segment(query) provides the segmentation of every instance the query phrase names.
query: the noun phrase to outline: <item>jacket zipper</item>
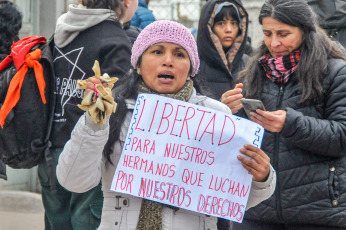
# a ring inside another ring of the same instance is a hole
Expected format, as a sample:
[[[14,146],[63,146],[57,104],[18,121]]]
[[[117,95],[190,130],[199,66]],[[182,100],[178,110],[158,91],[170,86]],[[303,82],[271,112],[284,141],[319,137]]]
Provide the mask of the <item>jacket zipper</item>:
[[[276,105],[277,110],[281,105],[283,93],[283,86],[280,86],[279,93]]]
[[[277,170],[278,170],[279,162],[279,148],[280,144],[279,142],[280,138],[279,133],[275,133],[274,139],[275,141],[274,154],[275,158],[274,160],[274,164]],[[277,211],[279,220],[283,220],[282,210],[281,205],[281,197],[280,184],[278,179],[277,182],[277,188],[279,189],[276,189],[277,193],[276,199],[277,207]],[[279,92],[277,101],[276,106],[276,110],[280,109],[281,103],[282,103],[283,89],[283,85],[281,85],[279,89]]]

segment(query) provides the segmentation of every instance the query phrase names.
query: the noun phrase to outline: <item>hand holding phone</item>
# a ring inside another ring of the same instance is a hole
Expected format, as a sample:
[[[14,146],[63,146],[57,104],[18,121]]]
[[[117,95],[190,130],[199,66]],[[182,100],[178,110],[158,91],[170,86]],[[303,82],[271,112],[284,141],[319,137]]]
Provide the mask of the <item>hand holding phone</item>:
[[[266,110],[263,104],[260,100],[254,99],[248,99],[242,98],[240,100],[247,115],[249,119],[250,117],[250,112],[256,112],[257,109],[260,109],[266,111]]]

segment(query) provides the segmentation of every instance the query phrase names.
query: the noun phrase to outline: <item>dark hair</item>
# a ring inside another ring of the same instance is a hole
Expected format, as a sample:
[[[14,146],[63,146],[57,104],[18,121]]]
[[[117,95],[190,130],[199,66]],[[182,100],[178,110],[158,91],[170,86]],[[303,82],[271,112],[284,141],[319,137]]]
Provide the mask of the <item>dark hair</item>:
[[[110,116],[110,130],[108,140],[104,148],[103,153],[104,157],[111,163],[112,163],[110,156],[112,152],[112,146],[114,145],[115,141],[119,140],[120,132],[126,115],[128,110],[125,99],[136,99],[138,95],[137,89],[137,85],[141,77],[135,69],[131,68],[123,77],[119,79],[115,86],[112,90],[114,99],[117,104],[116,112]]]
[[[332,41],[328,38],[326,34],[318,25],[317,18],[312,10],[304,0],[267,0],[262,7],[259,16],[259,21],[261,25],[264,17],[270,17],[282,23],[299,28],[303,31],[303,41],[300,47],[301,51],[297,70],[295,72],[295,77],[300,83],[302,94],[300,103],[305,104],[317,101],[322,96],[323,90],[322,83],[323,79],[327,73],[328,61],[329,58],[346,58]],[[248,87],[244,87],[244,93],[246,97],[253,98],[259,97],[261,90],[263,78],[261,77],[263,72],[258,60],[262,55],[269,52],[263,40],[260,46],[249,61],[248,65],[239,75],[239,80],[244,82]]]
[[[123,10],[121,6],[121,2],[124,0],[82,0],[82,4],[86,7],[92,9],[108,9],[116,12],[116,10],[120,9],[120,15],[117,15],[119,19],[120,18],[123,16]]]
[[[230,20],[228,19],[232,19],[236,21],[237,21],[238,25],[240,22],[238,16],[238,14],[236,10],[233,6],[224,6],[216,16],[215,16],[214,20],[214,24],[225,19]]]
[[[21,14],[13,3],[9,1],[0,1],[0,54],[10,54],[11,50],[11,47],[12,43],[19,40],[19,32],[22,26],[22,14]]]

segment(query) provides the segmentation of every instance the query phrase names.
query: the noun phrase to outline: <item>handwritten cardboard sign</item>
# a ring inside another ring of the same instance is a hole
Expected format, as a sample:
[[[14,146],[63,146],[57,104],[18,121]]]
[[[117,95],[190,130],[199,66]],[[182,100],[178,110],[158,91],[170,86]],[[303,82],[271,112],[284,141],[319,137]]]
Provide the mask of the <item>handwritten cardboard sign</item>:
[[[260,147],[264,131],[263,127],[246,119],[204,107],[152,94],[140,94],[137,99],[136,104],[121,157],[113,179],[111,190],[139,197],[209,215],[220,217],[238,222],[242,221],[251,187],[252,177],[241,165],[237,157],[240,148],[247,143]]]

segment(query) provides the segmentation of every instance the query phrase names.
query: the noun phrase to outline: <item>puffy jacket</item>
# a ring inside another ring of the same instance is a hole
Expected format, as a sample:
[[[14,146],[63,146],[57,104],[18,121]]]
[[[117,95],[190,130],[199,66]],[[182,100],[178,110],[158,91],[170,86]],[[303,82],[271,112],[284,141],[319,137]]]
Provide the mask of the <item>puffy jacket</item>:
[[[280,133],[265,132],[261,148],[269,155],[272,164],[278,175],[277,188],[273,196],[247,212],[244,219],[270,223],[305,224],[325,225],[346,228],[346,61],[339,59],[331,59],[328,64],[329,74],[323,79],[323,95],[317,104],[303,105],[298,103],[301,96],[300,86],[293,75],[283,89],[263,75],[264,79],[260,98],[267,110],[272,111],[282,109],[287,111],[286,121]]]
[[[330,36],[334,38],[338,41],[346,48],[346,1],[344,0],[306,0],[309,5],[311,6],[315,13],[319,16],[321,27],[325,29]]]
[[[226,55],[216,34],[212,32],[212,26],[215,14],[214,10],[216,5],[225,2],[225,0],[211,0],[205,4],[201,12],[197,37],[198,52],[200,57],[200,69],[197,77],[205,78],[208,83],[208,85],[211,90],[213,95],[211,95],[214,99],[219,100],[224,92],[234,88],[236,78],[238,73],[243,70],[248,60],[248,55],[244,54],[245,50],[248,24],[248,15],[246,10],[242,5],[241,1],[238,0],[228,1],[233,3],[237,6],[242,18],[242,32],[236,39],[228,52],[228,55]]]
[[[81,117],[74,129],[71,137],[60,156],[57,168],[57,177],[61,185],[70,190],[76,192],[84,192],[98,185],[102,176],[102,186],[104,197],[104,204],[102,212],[101,224],[98,230],[112,230],[116,224],[116,229],[135,229],[137,222],[141,205],[141,198],[111,191],[110,188],[116,167],[120,158],[124,142],[126,138],[132,115],[132,111],[135,106],[135,100],[127,100],[127,106],[129,110],[126,117],[120,133],[120,140],[115,143],[111,157],[112,164],[102,157],[103,148],[107,141],[109,130],[109,125],[100,126],[93,124],[88,114]],[[163,229],[171,229],[175,230],[188,229],[206,229],[215,230],[217,218],[182,209],[174,212],[172,208],[163,207]],[[276,176],[273,168],[267,181],[263,183],[253,182],[251,188],[249,199],[247,204],[247,208],[254,206],[272,194],[275,188]],[[195,91],[188,102],[228,113],[231,113],[230,109],[221,103],[204,96],[198,96]],[[123,199],[128,199],[128,203],[123,203]],[[121,209],[114,209],[118,205]]]
[[[139,0],[138,3],[138,7],[134,15],[131,20],[131,25],[143,29],[148,25],[156,20],[152,12],[148,9],[148,5],[142,0]]]

